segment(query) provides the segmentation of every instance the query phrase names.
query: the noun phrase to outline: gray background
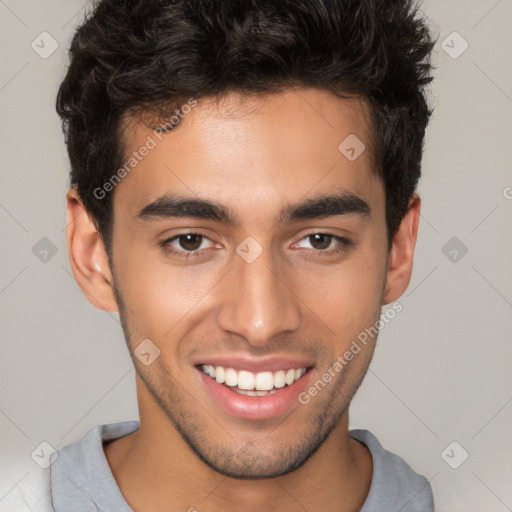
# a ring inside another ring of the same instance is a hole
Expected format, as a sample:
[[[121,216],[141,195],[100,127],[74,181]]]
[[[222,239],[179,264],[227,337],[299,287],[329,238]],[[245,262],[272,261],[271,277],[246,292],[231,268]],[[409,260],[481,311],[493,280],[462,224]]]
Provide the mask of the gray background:
[[[427,0],[422,7],[439,39],[433,61],[439,68],[429,94],[437,110],[428,129],[421,184],[422,216],[412,281],[401,300],[404,309],[381,333],[372,366],[352,406],[351,426],[372,430],[386,448],[399,454],[432,482],[438,512],[512,510],[512,371],[512,274],[511,269],[512,153],[512,0],[464,1]],[[74,441],[98,424],[137,418],[134,375],[117,316],[94,309],[83,296],[69,269],[64,233],[68,162],[54,106],[56,89],[65,72],[66,48],[82,14],[83,0],[0,0],[1,55],[0,82],[0,107],[2,115],[0,213],[2,240],[0,299],[2,327],[1,356],[0,447],[4,463],[0,472],[0,509],[17,483],[42,470],[30,456],[44,440],[56,448]],[[34,40],[39,52],[51,50],[51,41],[40,33],[47,31],[58,44],[57,50],[45,60],[30,46]],[[456,30],[470,46],[454,59],[463,47]],[[56,246],[53,253],[46,238]]]

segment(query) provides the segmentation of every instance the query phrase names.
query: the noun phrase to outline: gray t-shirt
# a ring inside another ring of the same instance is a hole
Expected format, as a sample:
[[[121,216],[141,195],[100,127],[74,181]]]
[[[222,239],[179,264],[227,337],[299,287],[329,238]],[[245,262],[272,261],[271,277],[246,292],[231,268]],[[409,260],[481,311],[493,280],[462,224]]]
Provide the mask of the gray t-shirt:
[[[139,426],[139,421],[130,421],[97,426],[89,431],[81,440],[65,446],[51,456],[52,463],[49,469],[48,492],[54,512],[133,512],[125,500],[114,478],[103,451],[103,442],[125,436],[137,430]],[[373,471],[370,491],[360,512],[434,512],[434,507],[431,486],[425,477],[418,474],[400,457],[384,449],[374,435],[367,430],[358,429],[350,431],[349,435],[367,446],[373,458]]]

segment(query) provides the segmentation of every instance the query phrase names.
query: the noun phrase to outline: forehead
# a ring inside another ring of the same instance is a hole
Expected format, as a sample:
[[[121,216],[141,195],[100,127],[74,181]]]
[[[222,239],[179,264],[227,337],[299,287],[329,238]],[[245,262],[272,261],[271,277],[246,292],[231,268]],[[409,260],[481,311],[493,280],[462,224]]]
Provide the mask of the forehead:
[[[372,202],[382,202],[383,187],[374,170],[369,110],[365,102],[357,98],[345,99],[317,89],[298,89],[265,96],[245,96],[232,93],[218,99],[206,99],[187,109],[177,128],[164,134],[141,123],[130,123],[125,130],[125,159],[130,171],[115,188],[114,203],[116,210],[122,209],[132,216],[148,203],[165,193],[180,193],[226,204],[250,215],[261,210],[262,204],[270,212],[274,205],[293,202],[298,199],[334,189],[343,188]]]

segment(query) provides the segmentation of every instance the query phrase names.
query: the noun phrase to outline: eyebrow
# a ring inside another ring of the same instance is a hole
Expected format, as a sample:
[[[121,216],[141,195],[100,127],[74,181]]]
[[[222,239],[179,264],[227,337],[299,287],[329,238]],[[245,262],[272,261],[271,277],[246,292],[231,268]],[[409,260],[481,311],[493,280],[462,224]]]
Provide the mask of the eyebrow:
[[[308,220],[333,216],[354,214],[366,218],[371,217],[371,210],[370,206],[365,200],[351,192],[346,191],[336,194],[322,195],[308,199],[293,205],[288,206],[281,212],[280,219],[280,223],[288,223],[301,220]]]
[[[239,225],[238,219],[230,209],[219,203],[206,199],[199,199],[173,194],[165,194],[142,208],[135,216],[135,220],[146,221],[174,218],[189,218],[206,219],[234,226]],[[322,195],[304,200],[292,205],[288,205],[280,212],[279,223],[290,223],[302,220],[311,220],[340,215],[358,215],[364,218],[371,218],[371,208],[365,200],[351,192],[346,191],[338,193]]]

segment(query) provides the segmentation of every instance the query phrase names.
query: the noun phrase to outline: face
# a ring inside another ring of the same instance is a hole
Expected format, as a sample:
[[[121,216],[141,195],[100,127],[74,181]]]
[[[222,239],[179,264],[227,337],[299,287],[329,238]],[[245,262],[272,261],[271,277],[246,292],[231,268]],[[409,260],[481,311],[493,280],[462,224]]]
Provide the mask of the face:
[[[153,146],[114,190],[113,278],[115,294],[127,341],[142,388],[141,420],[164,411],[168,429],[175,429],[206,464],[224,474],[241,478],[270,477],[285,474],[300,466],[319,448],[344,415],[367,370],[375,344],[374,338],[339,369],[332,369],[361,333],[378,322],[389,278],[384,187],[372,170],[366,105],[358,99],[341,99],[315,89],[299,89],[257,99],[230,94],[217,103],[207,99],[196,104],[172,133],[159,134],[139,123],[126,128],[127,156],[145,146]],[[356,160],[349,160],[337,147],[352,133],[367,146]],[[134,355],[143,351],[146,364]],[[322,376],[316,392],[308,392]]]

